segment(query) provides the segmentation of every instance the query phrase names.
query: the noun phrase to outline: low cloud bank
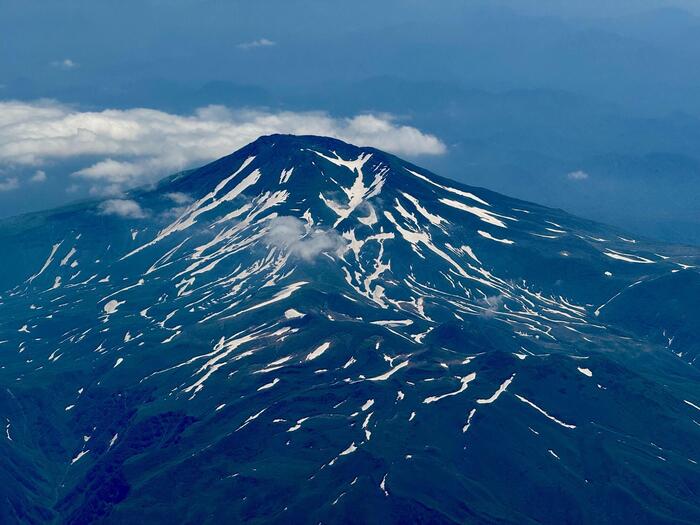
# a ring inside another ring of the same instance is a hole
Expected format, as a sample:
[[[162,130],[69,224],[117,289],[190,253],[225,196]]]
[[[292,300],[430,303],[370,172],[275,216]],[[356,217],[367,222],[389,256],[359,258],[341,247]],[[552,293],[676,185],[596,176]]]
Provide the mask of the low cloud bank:
[[[192,115],[179,115],[151,109],[138,108],[122,110],[83,111],[52,101],[25,102],[15,101],[0,101],[0,164],[21,171],[36,170],[57,162],[68,161],[79,164],[84,158],[85,166],[76,170],[72,175],[99,195],[117,195],[126,188],[154,181],[166,174],[203,164],[232,152],[261,136],[275,133],[320,135],[329,136],[360,145],[372,146],[401,155],[438,155],[446,152],[446,147],[437,137],[410,126],[400,125],[392,115],[363,114],[347,118],[335,117],[323,112],[307,112],[247,110],[235,110],[219,106],[210,106],[198,109]]]

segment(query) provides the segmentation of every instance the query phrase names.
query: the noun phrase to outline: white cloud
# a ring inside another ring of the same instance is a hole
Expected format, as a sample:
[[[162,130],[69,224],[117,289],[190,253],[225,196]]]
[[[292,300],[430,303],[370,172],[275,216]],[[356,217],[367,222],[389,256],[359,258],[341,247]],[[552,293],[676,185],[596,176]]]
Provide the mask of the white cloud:
[[[14,190],[19,188],[19,181],[17,177],[7,177],[9,178],[0,179],[0,192],[6,192]]]
[[[567,174],[567,178],[571,180],[585,180],[589,178],[589,174],[587,172],[580,170],[576,170],[578,171],[574,171]]]
[[[295,217],[289,216],[279,216],[270,221],[269,229],[265,236],[265,240],[269,246],[275,246],[294,256],[310,261],[324,253],[332,253],[341,254],[345,249],[347,242],[334,229],[308,229],[305,223]]]
[[[181,192],[172,192],[164,194],[164,196],[175,204],[182,205],[188,204],[192,202],[193,198],[189,195],[185,193]]]
[[[44,170],[38,170],[29,178],[30,182],[39,183],[44,182],[47,180],[47,176]]]
[[[126,218],[133,218],[138,219],[145,218],[147,214],[136,201],[124,199],[111,199],[101,203],[99,207],[100,213],[104,215],[114,215]]]
[[[232,110],[217,105],[200,108],[190,115],[178,115],[150,109],[138,108],[123,110],[82,111],[51,101],[26,102],[14,101],[0,101],[0,162],[8,166],[41,167],[57,161],[89,159],[91,163],[73,173],[93,186],[93,193],[112,195],[127,187],[156,180],[164,175],[203,164],[229,154],[261,136],[275,133],[330,136],[362,146],[372,146],[401,155],[439,155],[446,151],[445,145],[436,137],[409,126],[401,125],[390,115],[365,114],[347,118],[335,117],[323,112],[308,112],[245,110]]]
[[[237,47],[243,49],[250,49],[264,47],[271,47],[276,45],[276,42],[273,41],[266,38],[261,38],[255,40],[238,44]]]
[[[504,302],[505,298],[503,294],[498,294],[500,295],[488,296],[483,298],[478,301],[478,304],[483,307],[483,309],[480,314],[481,317],[490,318],[494,317],[501,308]]]
[[[53,61],[51,64],[52,67],[65,70],[69,70],[77,68],[78,64],[69,58],[65,58],[65,59]]]

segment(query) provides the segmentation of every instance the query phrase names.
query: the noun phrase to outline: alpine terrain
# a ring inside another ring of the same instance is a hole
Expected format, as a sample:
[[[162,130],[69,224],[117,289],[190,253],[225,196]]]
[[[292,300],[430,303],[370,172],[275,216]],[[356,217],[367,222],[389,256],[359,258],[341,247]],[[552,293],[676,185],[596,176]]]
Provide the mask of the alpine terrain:
[[[656,244],[566,213],[450,181],[386,153],[324,137],[266,136],[225,158],[110,200],[86,203],[0,221],[0,521],[4,523],[275,523],[698,524],[700,513],[700,248]]]

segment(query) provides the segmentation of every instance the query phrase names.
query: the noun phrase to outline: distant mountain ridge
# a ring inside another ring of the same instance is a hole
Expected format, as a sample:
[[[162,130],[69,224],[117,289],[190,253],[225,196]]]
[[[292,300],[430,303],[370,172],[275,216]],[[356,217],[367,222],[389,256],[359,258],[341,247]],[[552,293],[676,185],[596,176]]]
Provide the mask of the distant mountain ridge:
[[[359,148],[330,138],[275,135],[261,138],[229,156],[110,201],[91,202],[1,221],[0,330],[0,406],[7,422],[0,463],[2,522],[121,523],[125,521],[215,523],[223,521],[262,523],[623,523],[691,523],[700,520],[700,414],[697,299],[700,295],[700,250],[633,239],[613,228],[443,178],[374,148]]]

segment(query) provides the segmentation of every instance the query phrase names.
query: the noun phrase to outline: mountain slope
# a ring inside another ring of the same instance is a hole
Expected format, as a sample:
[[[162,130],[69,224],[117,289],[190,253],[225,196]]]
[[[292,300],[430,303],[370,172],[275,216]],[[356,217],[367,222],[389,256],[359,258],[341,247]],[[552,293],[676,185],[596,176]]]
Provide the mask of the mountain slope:
[[[6,425],[0,460],[2,522],[108,523],[177,521],[184,523],[252,522],[609,523],[693,523],[700,520],[700,406],[697,334],[698,250],[633,240],[611,228],[484,190],[456,184],[380,151],[317,137],[269,136],[207,166],[167,178],[155,187],[135,190],[122,200],[86,203],[0,222],[2,247],[0,373],[4,386],[0,402]]]

